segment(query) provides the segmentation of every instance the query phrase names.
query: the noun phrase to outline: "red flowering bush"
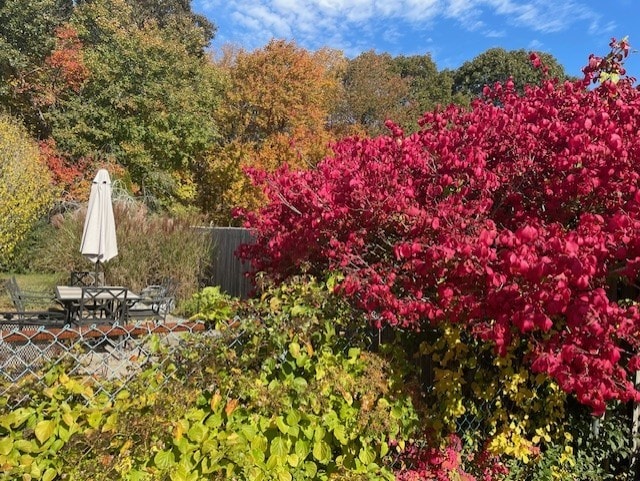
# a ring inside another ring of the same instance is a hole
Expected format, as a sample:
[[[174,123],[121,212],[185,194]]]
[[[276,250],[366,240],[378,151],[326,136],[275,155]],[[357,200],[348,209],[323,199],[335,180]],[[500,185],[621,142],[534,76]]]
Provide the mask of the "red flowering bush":
[[[442,481],[449,481],[453,479],[464,481],[493,481],[501,478],[509,472],[505,465],[497,458],[484,451],[475,456],[464,456],[462,452],[462,442],[457,436],[451,435],[443,448],[438,448],[431,446],[422,447],[415,444],[408,445],[402,453],[401,460],[407,465],[396,472],[396,481],[421,481],[425,480]],[[462,464],[472,465],[478,474],[474,475],[466,471]],[[463,456],[467,458],[465,463],[463,463]]]
[[[640,314],[634,302],[617,302],[616,286],[634,286],[640,267],[640,94],[619,64],[629,48],[625,41],[612,43],[613,52],[603,59],[591,56],[582,81],[560,83],[549,79],[518,94],[511,81],[485,89],[485,97],[466,109],[454,106],[426,113],[420,121],[421,130],[409,137],[389,121],[390,136],[369,139],[351,138],[336,144],[335,153],[312,170],[295,172],[282,169],[273,174],[252,172],[255,181],[262,184],[270,202],[257,213],[246,213],[246,225],[255,231],[257,244],[243,247],[242,255],[252,261],[254,268],[280,280],[303,271],[319,275],[331,271],[345,275],[338,289],[354,306],[367,312],[372,322],[419,330],[435,324],[454,323],[495,346],[500,355],[526,339],[525,358],[534,372],[543,372],[599,415],[609,400],[640,400],[629,374],[639,368]],[[592,80],[600,81],[596,87],[588,88]]]
[[[420,448],[413,445],[406,448],[403,459],[410,463],[410,467],[400,470],[396,474],[397,481],[409,481],[428,480],[447,481],[451,479],[451,474],[456,473],[456,479],[463,481],[475,481],[475,477],[463,470],[461,466],[461,445],[460,441],[457,437],[452,436],[448,445],[441,449],[430,447]]]

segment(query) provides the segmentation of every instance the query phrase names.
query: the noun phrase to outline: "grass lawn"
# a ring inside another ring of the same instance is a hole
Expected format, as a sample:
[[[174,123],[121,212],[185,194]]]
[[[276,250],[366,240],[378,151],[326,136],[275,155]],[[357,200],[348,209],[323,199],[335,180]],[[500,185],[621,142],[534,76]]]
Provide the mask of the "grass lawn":
[[[66,283],[67,274],[22,274],[0,273],[0,285],[4,286],[4,281],[14,275],[20,288],[25,290],[49,292],[52,293],[55,286],[61,283]],[[0,288],[0,310],[13,310],[14,307],[9,296],[4,287]]]

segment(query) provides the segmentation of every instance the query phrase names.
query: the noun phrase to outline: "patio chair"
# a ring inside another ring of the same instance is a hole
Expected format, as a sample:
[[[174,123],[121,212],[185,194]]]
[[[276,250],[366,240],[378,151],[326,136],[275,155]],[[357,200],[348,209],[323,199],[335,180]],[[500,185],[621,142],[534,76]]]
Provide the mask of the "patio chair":
[[[78,286],[82,287],[87,286],[105,286],[105,277],[103,271],[71,271],[70,276],[70,286]]]
[[[124,287],[108,287],[86,286],[82,288],[82,294],[74,322],[79,325],[86,324],[91,324],[123,322],[126,320],[128,307],[127,298],[128,289]]]
[[[174,278],[166,277],[162,279],[161,284],[151,284],[142,289],[141,294],[143,296],[154,296],[175,297],[175,293],[177,289],[177,283]]]
[[[2,318],[5,324],[8,323],[24,326],[61,326],[65,324],[66,318],[66,312],[62,308],[51,306],[55,301],[54,295],[43,292],[22,290],[19,286],[15,277],[13,276],[5,282],[5,288],[11,299],[15,309],[15,313],[11,312],[6,312],[2,313]]]
[[[171,285],[151,285],[144,287],[140,293],[141,299],[128,309],[127,315],[129,321],[138,320],[152,320],[158,322],[165,322],[167,316],[173,309],[175,305],[175,299],[171,293]]]

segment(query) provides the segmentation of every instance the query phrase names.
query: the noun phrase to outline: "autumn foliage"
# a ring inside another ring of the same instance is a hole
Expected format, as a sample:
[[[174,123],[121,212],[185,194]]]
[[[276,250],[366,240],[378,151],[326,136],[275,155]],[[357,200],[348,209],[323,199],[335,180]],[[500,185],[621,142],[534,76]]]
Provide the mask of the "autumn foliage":
[[[16,247],[27,235],[30,230],[40,217],[52,205],[55,193],[49,172],[41,157],[37,144],[30,138],[25,128],[14,119],[6,115],[0,115],[0,220],[0,266],[12,257]]]
[[[222,103],[214,115],[224,140],[219,148],[212,149],[198,175],[200,182],[200,207],[222,223],[231,217],[229,212],[235,205],[253,209],[262,204],[263,199],[243,173],[243,167],[250,166],[272,171],[284,164],[304,168],[314,165],[328,153],[332,134],[324,127],[339,90],[336,65],[343,60],[337,52],[326,49],[311,53],[290,42],[272,40],[263,48],[251,52],[241,51],[228,53],[218,62],[227,77],[228,83]]]
[[[83,61],[82,44],[79,39],[77,31],[70,27],[65,25],[57,28],[55,32],[55,48],[44,62],[54,88],[56,79],[62,82],[63,86],[77,93],[89,76],[89,72]]]
[[[501,356],[516,346],[526,345],[525,359],[534,372],[544,373],[599,415],[609,400],[640,400],[630,375],[640,368],[640,313],[635,303],[635,281],[640,273],[640,137],[640,93],[619,66],[629,47],[624,42],[612,42],[613,53],[603,59],[592,56],[583,80],[561,83],[550,78],[517,94],[513,80],[485,88],[483,97],[467,109],[454,106],[424,114],[420,131],[407,137],[399,127],[388,121],[391,135],[371,139],[351,138],[336,144],[333,154],[311,171],[290,171],[285,167],[272,174],[254,171],[253,180],[262,185],[270,202],[259,212],[246,214],[246,225],[256,231],[257,244],[246,247],[242,254],[252,261],[254,269],[280,279],[304,271],[320,275],[332,270],[345,276],[337,289],[358,308],[367,312],[372,322],[417,330],[452,322],[492,345]]]
[[[39,142],[39,147],[41,158],[48,168],[54,185],[62,201],[87,201],[91,188],[91,182],[97,165],[108,170],[113,176],[120,176],[124,175],[124,169],[119,165],[89,158],[80,158],[73,161],[69,155],[59,151],[54,140],[50,138]]]

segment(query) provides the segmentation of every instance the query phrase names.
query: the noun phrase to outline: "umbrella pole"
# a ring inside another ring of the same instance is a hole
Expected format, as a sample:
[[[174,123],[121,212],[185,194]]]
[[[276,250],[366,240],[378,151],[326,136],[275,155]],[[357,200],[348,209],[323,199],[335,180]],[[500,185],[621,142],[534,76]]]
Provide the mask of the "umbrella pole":
[[[95,276],[94,285],[96,286],[100,286],[99,275],[99,269],[100,261],[98,260],[96,261],[95,270]]]

